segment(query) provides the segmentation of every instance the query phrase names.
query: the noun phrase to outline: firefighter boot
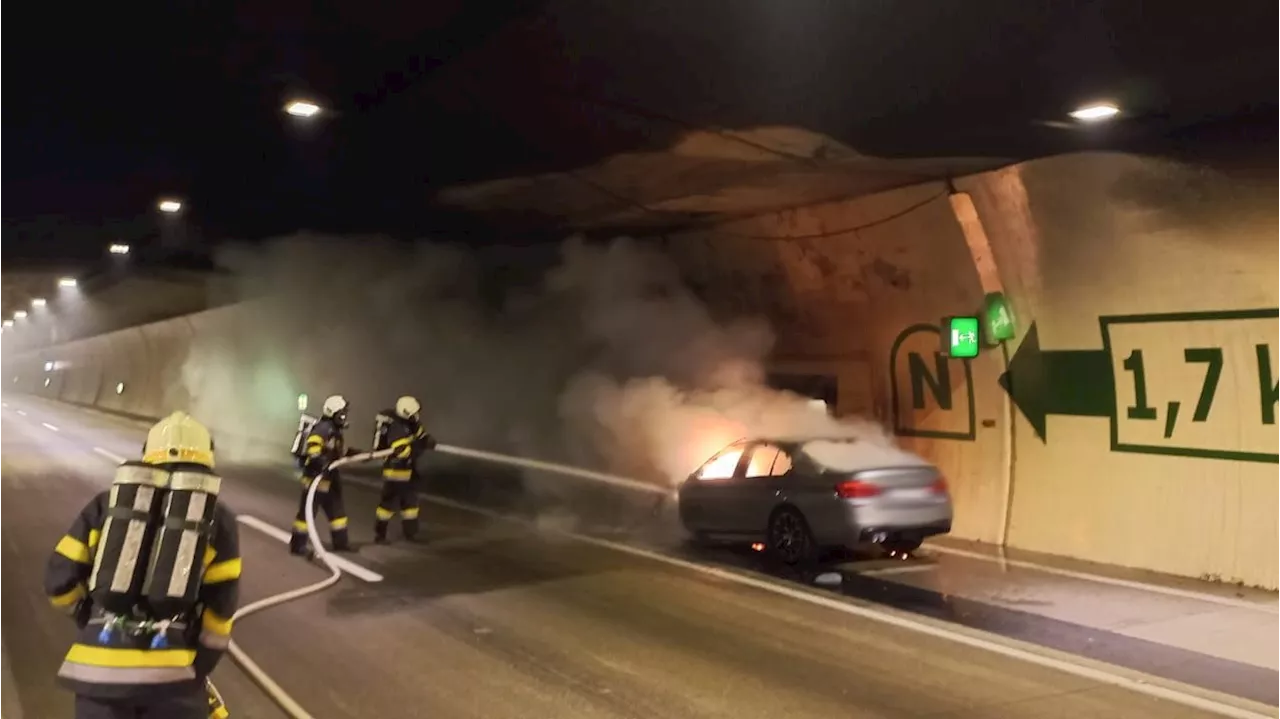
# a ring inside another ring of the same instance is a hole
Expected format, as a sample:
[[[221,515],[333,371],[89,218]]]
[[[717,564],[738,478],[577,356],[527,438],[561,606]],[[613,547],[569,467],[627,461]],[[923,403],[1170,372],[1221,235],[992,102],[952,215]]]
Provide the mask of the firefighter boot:
[[[375,523],[375,527],[374,531],[375,537],[375,543],[383,545],[388,544],[389,542],[387,535],[389,524],[389,520],[378,519]]]
[[[410,509],[402,512],[402,523],[403,535],[407,541],[413,542],[418,540],[419,526],[418,513],[416,509]]]
[[[290,539],[290,544],[289,548],[290,554],[298,556],[309,556],[309,541],[306,529],[306,523],[295,521]]]
[[[346,517],[333,520],[330,531],[332,543],[333,552],[350,552],[351,548],[348,534]]]

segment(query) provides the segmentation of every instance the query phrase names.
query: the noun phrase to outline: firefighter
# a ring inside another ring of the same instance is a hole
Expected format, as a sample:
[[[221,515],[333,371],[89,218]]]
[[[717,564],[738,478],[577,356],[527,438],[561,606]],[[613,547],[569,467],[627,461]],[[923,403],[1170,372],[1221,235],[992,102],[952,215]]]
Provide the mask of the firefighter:
[[[302,492],[298,510],[293,525],[290,547],[291,554],[306,556],[310,554],[305,513],[308,491],[312,482],[324,474],[316,493],[318,507],[328,519],[333,552],[349,551],[348,522],[343,501],[341,476],[335,471],[325,473],[327,466],[335,460],[356,452],[345,447],[344,432],[348,425],[348,402],[342,395],[334,395],[326,399],[322,407],[322,416],[310,429],[302,451]]]
[[[214,444],[207,429],[192,417],[177,411],[150,428],[141,461],[128,461],[118,467],[112,487],[97,494],[83,509],[55,548],[46,568],[45,589],[53,606],[75,618],[79,631],[58,672],[58,681],[76,694],[75,715],[78,719],[113,719],[127,717],[163,717],[175,719],[206,719],[214,707],[210,698],[215,693],[208,678],[229,645],[233,616],[237,608],[241,564],[236,517],[216,498],[222,480],[214,473]]]
[[[423,451],[434,448],[436,442],[421,424],[421,404],[412,396],[403,396],[397,400],[394,410],[380,414],[379,425],[383,427],[379,447],[393,449],[392,454],[386,458],[382,472],[383,485],[379,503],[376,509],[375,543],[388,544],[387,532],[390,522],[398,510],[401,518],[404,537],[413,542],[418,535],[420,511],[417,494],[417,460]]]

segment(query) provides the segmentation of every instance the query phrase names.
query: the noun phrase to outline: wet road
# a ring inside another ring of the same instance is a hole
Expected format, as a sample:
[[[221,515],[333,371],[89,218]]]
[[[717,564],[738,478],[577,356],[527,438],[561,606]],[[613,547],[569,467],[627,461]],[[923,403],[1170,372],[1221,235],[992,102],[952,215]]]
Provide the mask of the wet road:
[[[1207,717],[1215,714],[1060,670],[899,627],[773,590],[764,578],[751,583],[571,539],[461,509],[427,503],[424,509],[429,541],[422,545],[362,546],[352,560],[385,577],[380,583],[346,577],[335,590],[248,618],[236,625],[235,640],[316,717],[418,716],[447,717],[914,717]],[[64,619],[46,608],[38,587],[45,557],[82,503],[109,482],[112,464],[94,448],[119,455],[136,453],[144,431],[130,422],[7,396],[3,417],[3,640],[25,717],[69,716],[69,698],[53,687],[51,678],[72,634]],[[283,543],[251,527],[242,525],[244,603],[322,578],[321,569],[287,556]],[[279,471],[223,467],[226,501],[236,511],[286,529],[295,508],[297,485]],[[228,659],[215,677],[236,717],[278,717],[279,713]],[[346,492],[355,540],[369,536],[377,494],[351,481]]]

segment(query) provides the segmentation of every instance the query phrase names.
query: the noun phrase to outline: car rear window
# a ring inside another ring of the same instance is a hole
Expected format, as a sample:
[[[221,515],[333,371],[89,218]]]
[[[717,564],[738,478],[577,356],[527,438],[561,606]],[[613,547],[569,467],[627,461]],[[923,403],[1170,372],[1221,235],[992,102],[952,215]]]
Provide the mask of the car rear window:
[[[822,468],[832,471],[849,472],[866,469],[896,466],[929,466],[925,460],[895,447],[872,442],[853,439],[836,439],[832,440],[815,440],[804,443],[800,450]]]

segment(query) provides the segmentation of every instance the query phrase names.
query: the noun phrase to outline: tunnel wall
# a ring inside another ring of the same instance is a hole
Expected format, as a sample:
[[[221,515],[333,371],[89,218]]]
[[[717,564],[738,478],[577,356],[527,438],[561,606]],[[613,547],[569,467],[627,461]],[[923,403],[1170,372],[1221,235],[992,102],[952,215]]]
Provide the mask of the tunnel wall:
[[[1275,172],[1261,182],[1129,155],[1086,154],[1045,159],[956,181],[975,206],[990,248],[972,251],[944,184],[921,185],[853,200],[790,210],[663,238],[698,290],[724,314],[760,313],[769,317],[778,334],[773,371],[835,378],[839,414],[873,416],[892,428],[902,443],[934,461],[947,474],[956,504],[954,536],[1099,562],[1274,588],[1277,584],[1277,445],[1275,387],[1277,372],[1277,233]],[[283,354],[248,331],[263,305],[239,304],[128,329],[5,361],[6,388],[148,417],[197,406],[221,442],[277,458],[292,435],[299,393],[308,392],[312,411],[326,394],[343,390],[361,415],[388,402],[394,387],[375,387],[383,395],[354,396],[349,389],[378,383],[332,375],[322,358]],[[1007,366],[1001,349],[989,349],[973,360],[948,359],[939,352],[941,317],[976,312],[984,293],[981,268],[1003,286],[1016,312],[1018,335],[1006,345],[1022,395],[1015,409],[999,381]],[[201,386],[235,387],[235,393],[193,396]],[[245,411],[270,415],[254,418],[255,436],[244,435]]]
[[[872,415],[893,428],[903,443],[935,461],[947,473],[956,499],[956,536],[1094,561],[1274,588],[1277,583],[1277,223],[1275,169],[1263,179],[1118,154],[1081,154],[1034,161],[957,181],[956,191],[968,194],[985,231],[987,248],[972,251],[944,183],[776,213],[665,239],[695,279],[726,313],[759,312],[771,317],[778,332],[777,365],[839,377],[839,413]],[[980,267],[1011,299],[1019,331],[1008,344],[1020,407],[1012,408],[999,381],[1007,366],[1002,351],[993,347],[972,360],[947,359],[939,352],[942,317],[977,314],[984,294]],[[1027,417],[1043,418],[1043,438]]]

